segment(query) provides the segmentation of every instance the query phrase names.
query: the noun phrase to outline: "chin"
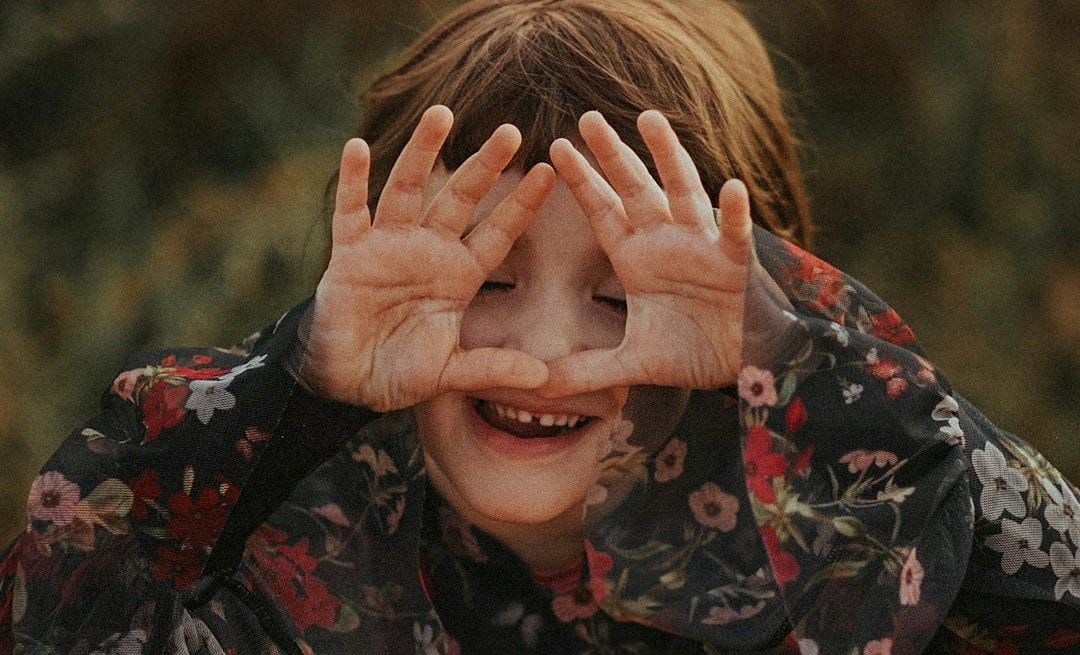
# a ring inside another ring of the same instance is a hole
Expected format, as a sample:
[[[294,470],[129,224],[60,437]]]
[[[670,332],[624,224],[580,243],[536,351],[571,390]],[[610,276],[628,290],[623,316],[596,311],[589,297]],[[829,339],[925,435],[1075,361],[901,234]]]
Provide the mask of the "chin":
[[[604,416],[587,403],[542,406],[517,399],[499,399],[459,394],[445,394],[416,407],[417,424],[424,449],[428,474],[436,487],[464,517],[481,527],[489,521],[519,524],[539,524],[565,517],[580,519],[586,495],[599,475],[598,461],[607,448],[615,413]]]

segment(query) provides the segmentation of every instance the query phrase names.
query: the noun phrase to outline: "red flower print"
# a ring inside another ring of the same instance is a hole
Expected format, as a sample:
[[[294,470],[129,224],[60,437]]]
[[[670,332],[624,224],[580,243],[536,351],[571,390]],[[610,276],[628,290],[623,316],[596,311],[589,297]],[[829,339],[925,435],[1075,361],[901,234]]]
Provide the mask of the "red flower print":
[[[134,519],[143,520],[148,516],[149,510],[148,501],[153,502],[161,495],[162,490],[158,482],[158,471],[154,469],[146,469],[135,479],[127,484],[134,495],[133,502],[130,514]]]
[[[230,369],[224,369],[211,367],[203,368],[194,368],[181,366],[175,368],[174,373],[189,380],[205,380],[217,378],[229,373]]]
[[[907,389],[909,385],[905,379],[897,377],[892,377],[886,381],[886,391],[890,399],[895,399]]]
[[[688,448],[686,442],[677,438],[672,438],[661,452],[656,456],[654,476],[657,482],[663,483],[678,478],[683,472],[684,463]]]
[[[801,397],[795,396],[788,405],[785,412],[785,416],[787,431],[789,435],[798,431],[802,426],[808,417],[807,411]]]
[[[193,363],[200,365],[204,365],[210,363],[214,359],[210,356],[205,354],[197,354],[192,357]]]
[[[182,405],[188,393],[187,387],[182,385],[172,385],[165,382],[156,382],[150,389],[143,403],[143,421],[146,428],[145,441],[149,442],[155,440],[162,430],[176,426],[183,420],[186,412]]]
[[[917,557],[916,548],[913,547],[907,557],[900,574],[900,584],[899,597],[902,605],[918,605],[921,593],[921,586],[924,576],[924,569]]]
[[[744,472],[747,488],[763,503],[770,504],[775,502],[775,493],[769,478],[784,474],[788,463],[782,454],[770,451],[771,437],[767,429],[760,425],[754,425],[748,429],[746,446],[743,453]]]
[[[579,586],[569,593],[556,595],[552,600],[552,610],[558,620],[564,623],[568,623],[578,619],[592,617],[600,608],[589,587],[585,586]]]
[[[1044,643],[1045,647],[1053,649],[1063,649],[1080,644],[1080,631],[1066,628],[1058,631],[1050,635]]]
[[[602,602],[606,592],[605,576],[612,570],[614,563],[612,557],[608,554],[595,549],[589,540],[585,540],[586,558],[589,568],[589,583],[593,597],[598,603]]]
[[[161,360],[160,365],[164,367],[171,367],[175,365],[176,361],[176,356],[172,354],[167,355]]]
[[[894,377],[902,371],[901,367],[893,361],[874,357],[872,361],[867,361],[866,371],[882,380],[887,380]]]
[[[689,497],[689,504],[694,515],[698,522],[704,526],[718,528],[722,531],[729,531],[735,527],[739,503],[736,497],[722,490],[719,486],[712,482],[706,482],[697,490],[691,493]]]
[[[328,628],[335,624],[342,601],[328,591],[323,583],[313,575],[318,562],[309,552],[309,542],[305,536],[292,545],[285,545],[286,533],[263,523],[253,535],[254,541],[252,551],[256,559],[269,572],[267,577],[271,587],[294,620],[298,629],[302,632],[313,626]]]
[[[813,445],[810,445],[799,453],[792,467],[792,473],[796,475],[801,475],[808,470],[813,457],[814,449]]]
[[[871,316],[871,335],[894,344],[901,346],[916,343],[916,338],[913,332],[894,310],[890,309],[882,313]]]
[[[176,493],[171,496],[168,504],[172,517],[167,526],[168,535],[194,548],[201,548],[210,544],[224,527],[228,514],[228,510],[231,504],[215,488],[206,487],[201,490],[197,499],[193,502],[190,496],[182,493]]]
[[[775,582],[782,589],[785,584],[796,579],[799,574],[798,562],[792,554],[782,549],[773,526],[766,525],[759,528],[763,543],[769,558]]]
[[[155,560],[150,563],[149,567],[154,576],[160,580],[171,580],[177,589],[183,590],[190,589],[201,576],[202,572],[202,562],[199,556],[199,551],[193,548],[182,548],[160,547],[157,551]]]

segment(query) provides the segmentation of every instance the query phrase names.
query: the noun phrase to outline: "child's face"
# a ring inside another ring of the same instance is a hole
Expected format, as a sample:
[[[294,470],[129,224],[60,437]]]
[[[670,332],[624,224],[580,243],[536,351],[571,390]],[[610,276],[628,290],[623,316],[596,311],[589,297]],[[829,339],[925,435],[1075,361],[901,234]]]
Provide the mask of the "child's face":
[[[468,519],[481,526],[491,520],[515,523],[541,523],[560,516],[579,517],[587,493],[598,477],[597,460],[604,454],[627,397],[627,388],[611,388],[577,396],[547,399],[528,391],[495,388],[474,394],[446,393],[419,405],[416,412],[428,472],[438,489]],[[626,316],[623,290],[582,211],[565,184],[560,179],[529,226],[465,311],[461,328],[461,343],[464,348],[499,347],[518,349],[546,361],[583,349],[614,348],[622,339]],[[478,207],[474,221],[484,218],[521,180],[520,171],[505,172]],[[431,199],[450,174],[439,166],[429,182],[427,198]]]

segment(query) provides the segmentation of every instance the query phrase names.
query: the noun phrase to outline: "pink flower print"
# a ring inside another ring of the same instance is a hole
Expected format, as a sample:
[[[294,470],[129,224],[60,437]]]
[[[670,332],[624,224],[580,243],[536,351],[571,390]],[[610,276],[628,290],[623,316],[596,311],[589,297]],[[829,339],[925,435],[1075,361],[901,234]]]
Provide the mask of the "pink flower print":
[[[1027,514],[1026,505],[1020,494],[1028,489],[1027,479],[1021,471],[1008,465],[1001,451],[992,443],[987,442],[984,450],[976,449],[972,452],[971,461],[980,482],[983,486],[980,496],[980,508],[984,517],[989,520],[998,520],[1006,510],[1015,517],[1023,517]]]
[[[892,638],[883,638],[883,639],[872,641],[865,645],[862,655],[891,655],[891,651],[893,642]]]
[[[577,619],[592,617],[600,608],[589,587],[581,585],[571,592],[557,595],[552,600],[552,610],[558,620],[565,623],[571,622]]]
[[[655,462],[655,472],[654,476],[657,482],[663,483],[678,478],[683,472],[684,461],[688,451],[688,445],[682,440],[674,437],[657,456]]]
[[[118,375],[113,382],[112,392],[130,402],[133,401],[134,392],[137,381],[145,369],[139,368],[126,371]]]
[[[712,482],[706,482],[697,490],[691,493],[689,497],[689,505],[695,517],[699,523],[707,527],[718,528],[722,531],[730,531],[735,527],[739,505],[738,498],[722,490],[719,486]]]
[[[740,372],[738,379],[738,392],[740,397],[752,407],[767,406],[774,406],[777,401],[777,394],[774,377],[771,371],[762,369],[752,366],[746,366]]]
[[[311,509],[312,513],[322,517],[337,525],[344,527],[348,527],[350,523],[348,519],[344,514],[340,506],[335,503],[330,503]]]
[[[49,521],[58,526],[66,525],[70,523],[74,517],[76,507],[80,498],[80,490],[77,484],[66,479],[62,473],[55,471],[49,471],[39,475],[31,484],[27,508],[31,517],[36,520]]]
[[[860,449],[846,453],[840,458],[839,463],[848,465],[849,472],[853,473],[866,471],[873,465],[883,468],[887,466],[895,465],[898,461],[897,455],[887,451],[871,451]]]
[[[382,450],[376,452],[369,444],[363,444],[353,452],[352,456],[355,461],[367,463],[377,477],[381,477],[389,473],[397,473],[398,471],[392,459],[389,454]]]
[[[742,606],[738,611],[728,606],[715,606],[711,607],[707,616],[702,619],[701,623],[708,625],[724,625],[736,620],[749,618],[759,613],[765,607],[765,603],[762,599],[755,604]]]
[[[1001,521],[1001,533],[986,538],[985,542],[986,546],[1002,554],[1001,565],[1003,571],[1010,575],[1016,574],[1025,562],[1036,568],[1045,568],[1049,562],[1049,556],[1040,549],[1043,537],[1041,523],[1036,518],[1028,518],[1019,523],[1006,518]]]
[[[388,513],[386,517],[387,527],[387,534],[392,535],[397,531],[399,524],[404,512],[405,506],[405,496],[398,496],[394,506],[393,510]]]
[[[483,562],[487,559],[470,524],[454,510],[444,506],[439,509],[439,525],[444,540],[451,552],[457,555],[467,557],[476,562]]]
[[[900,587],[899,594],[901,605],[917,605],[921,595],[921,585],[925,574],[924,569],[917,557],[914,546],[908,554],[900,574]]]

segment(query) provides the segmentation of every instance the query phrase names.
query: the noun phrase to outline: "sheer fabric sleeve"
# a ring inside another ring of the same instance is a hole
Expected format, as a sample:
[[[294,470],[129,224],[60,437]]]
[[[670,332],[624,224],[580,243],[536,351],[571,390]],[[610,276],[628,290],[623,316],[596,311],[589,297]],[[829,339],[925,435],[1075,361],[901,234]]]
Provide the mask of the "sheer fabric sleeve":
[[[182,349],[144,355],[129,362],[102,397],[100,413],[68,436],[32,483],[28,500],[28,524],[0,563],[0,652],[223,652],[222,635],[214,635],[186,607],[206,580],[235,564],[247,535],[305,474],[339,445],[345,433],[328,425],[330,420],[361,422],[373,416],[361,408],[344,408],[321,418],[311,416],[323,403],[300,390],[293,375],[298,330],[307,305],[301,305],[236,350]]]
[[[1080,619],[1074,487],[1027,443],[997,428],[951,388],[941,372],[925,358],[912,331],[894,311],[858,282],[789,243],[760,231],[756,235],[760,261],[787,298],[787,306],[759,302],[768,295],[752,293],[739,391],[744,473],[757,525],[790,621],[806,653],[919,653],[933,640],[938,650],[947,643],[958,652],[1076,652]],[[805,458],[801,466],[764,473],[754,464],[773,454]],[[762,335],[787,334],[780,347]]]

